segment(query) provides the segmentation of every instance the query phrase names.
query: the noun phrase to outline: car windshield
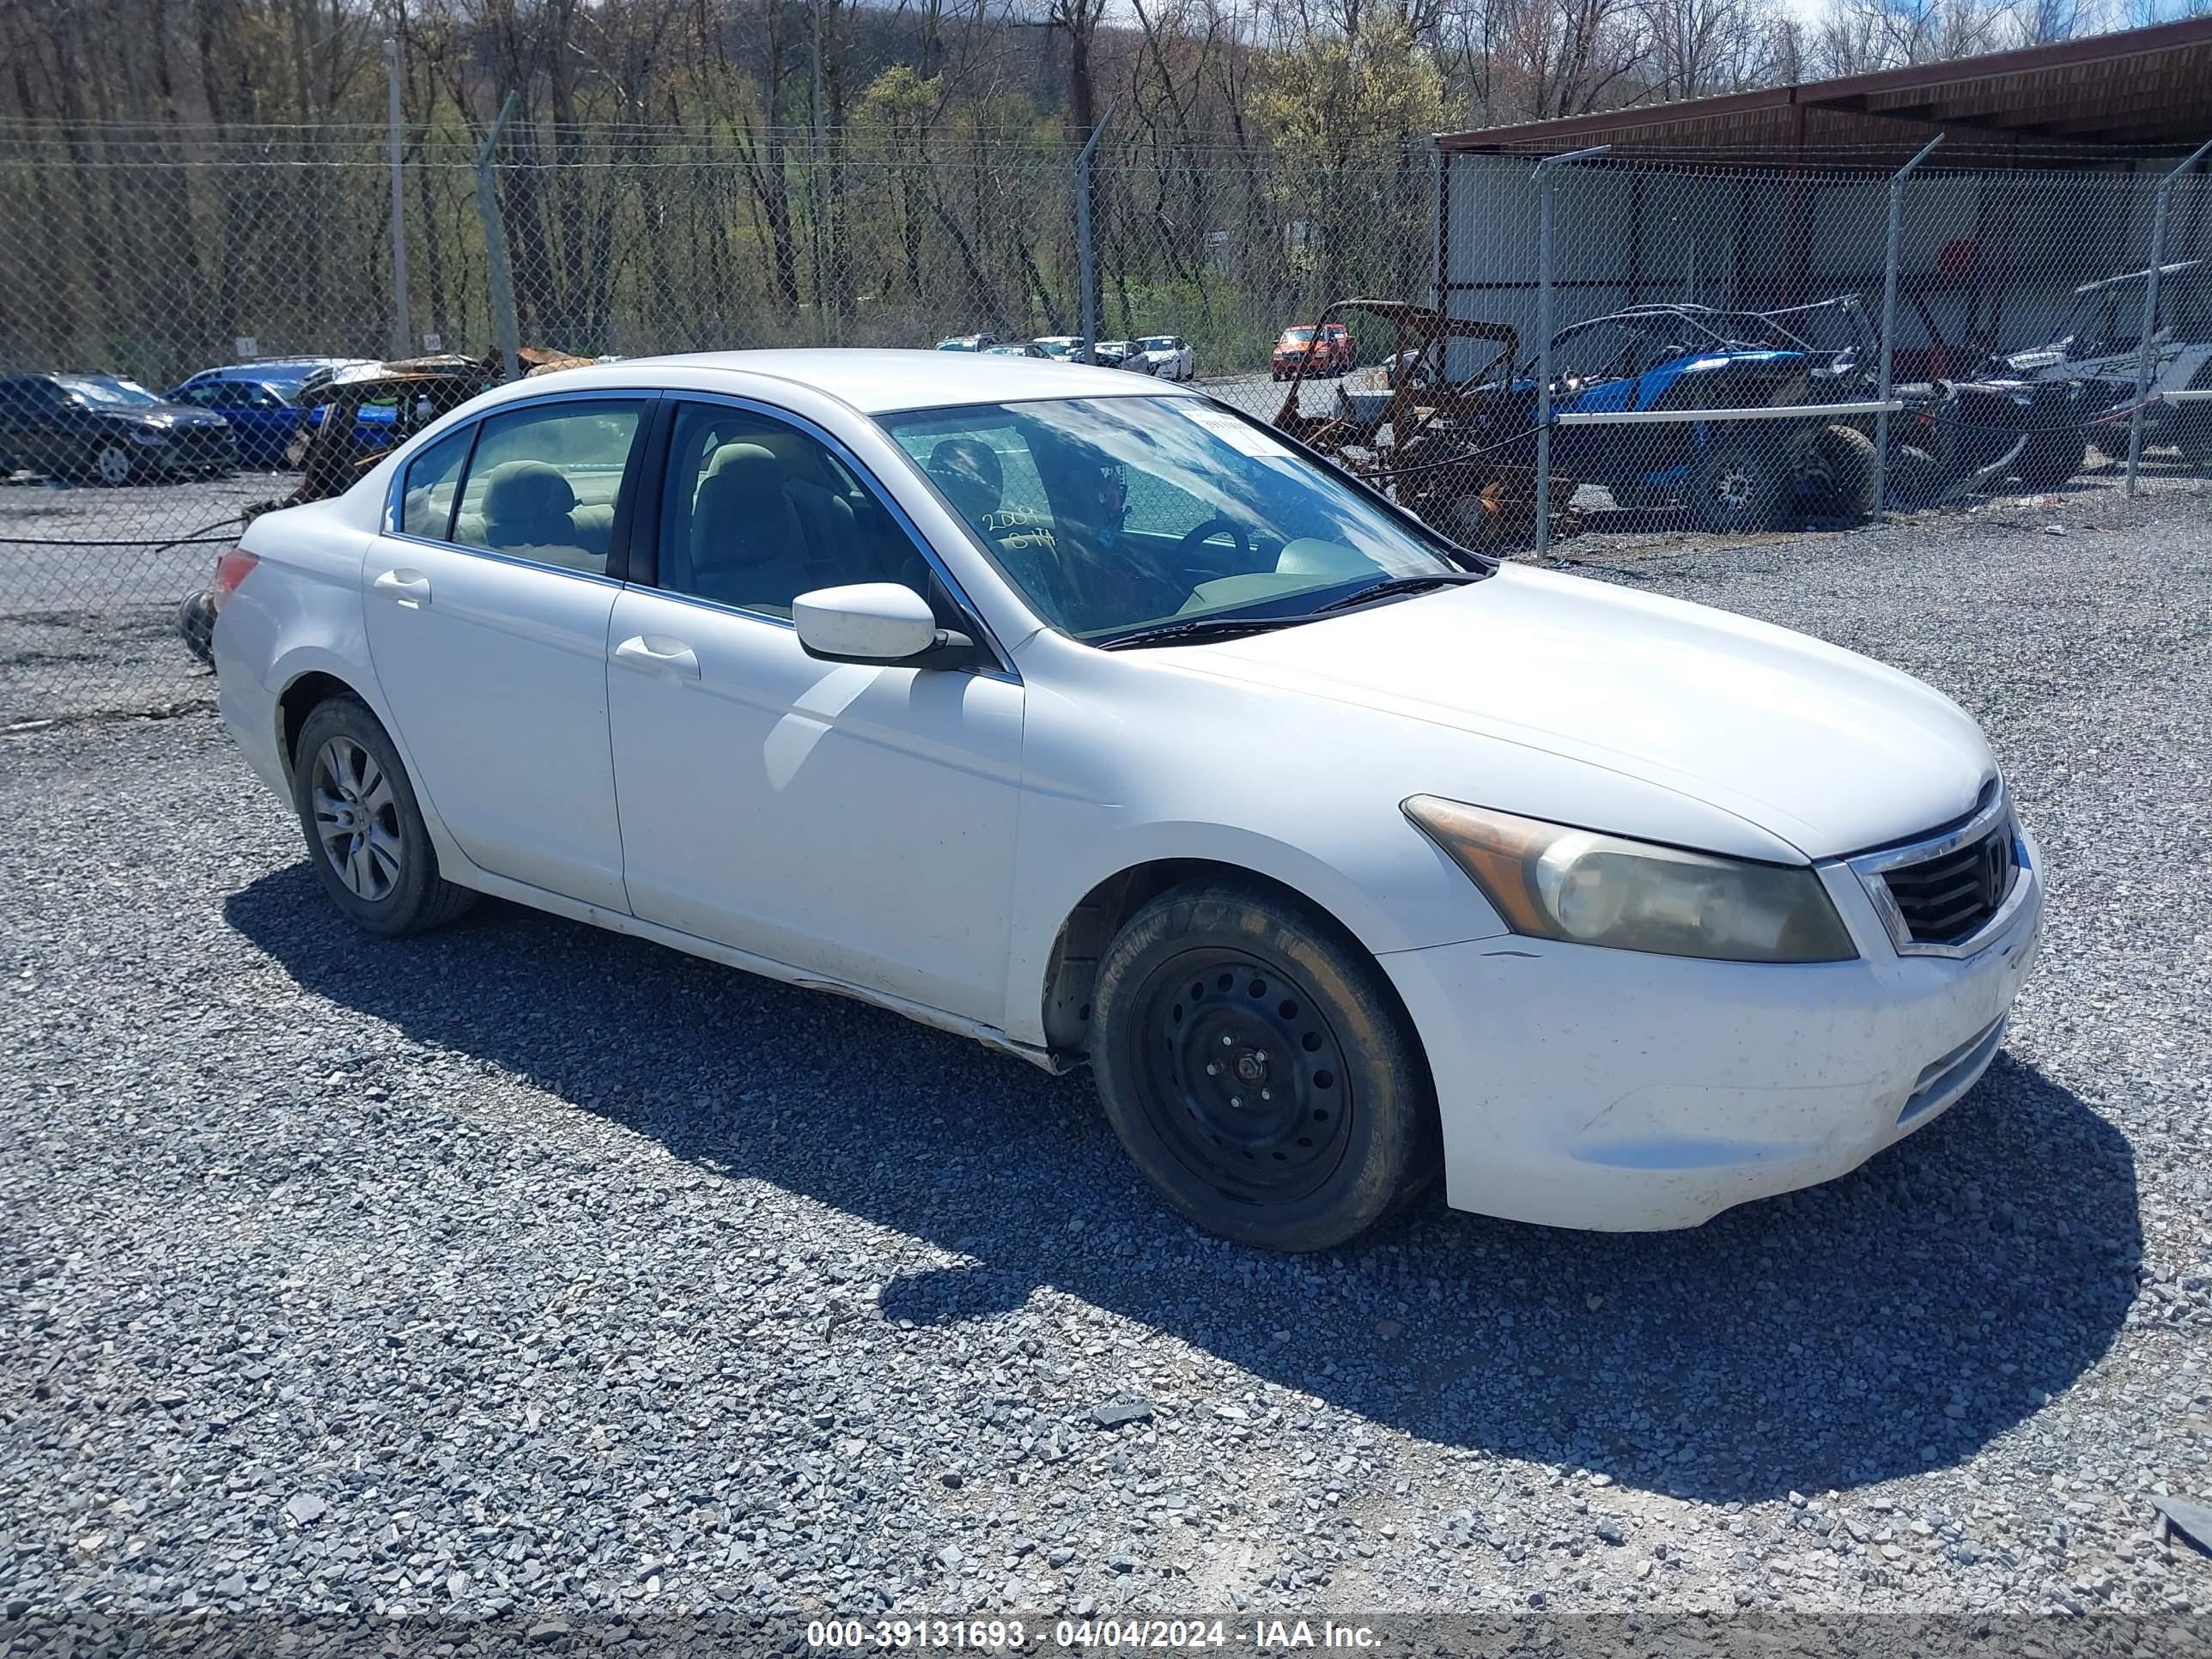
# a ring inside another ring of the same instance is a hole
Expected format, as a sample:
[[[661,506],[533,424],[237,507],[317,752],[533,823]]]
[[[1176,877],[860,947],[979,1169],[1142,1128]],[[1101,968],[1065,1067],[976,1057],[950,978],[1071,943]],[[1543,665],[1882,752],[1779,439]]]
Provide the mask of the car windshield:
[[[1308,326],[1287,329],[1284,331],[1279,343],[1285,344],[1304,344],[1313,340],[1315,331]]]
[[[57,377],[63,387],[92,402],[109,406],[125,407],[158,404],[163,400],[135,381],[118,377],[66,375]]]
[[[1035,343],[1046,353],[1055,357],[1069,356],[1072,350],[1072,343],[1053,339],[1040,339]]]
[[[975,349],[973,341],[959,338],[951,338],[939,341],[935,349],[941,351],[971,351]]]
[[[1176,341],[1170,337],[1147,337],[1140,342],[1142,346],[1146,351],[1176,349]]]
[[[880,422],[932,481],[1036,611],[1066,633],[1098,644],[1159,626],[1233,617],[1296,619],[1388,579],[1465,577],[1448,544],[1395,514],[1261,427],[1201,398],[1111,397],[968,406],[884,415]]]

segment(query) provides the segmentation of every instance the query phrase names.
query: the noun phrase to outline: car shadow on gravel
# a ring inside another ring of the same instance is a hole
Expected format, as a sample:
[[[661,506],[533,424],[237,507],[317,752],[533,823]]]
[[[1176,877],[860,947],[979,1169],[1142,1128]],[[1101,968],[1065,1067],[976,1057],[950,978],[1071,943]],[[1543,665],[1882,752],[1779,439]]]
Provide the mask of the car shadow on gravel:
[[[261,878],[226,902],[228,920],[308,990],[435,1048],[466,1054],[660,1144],[716,1176],[764,1181],[957,1254],[958,1264],[894,1275],[878,1294],[881,1316],[927,1329],[1005,1318],[1048,1285],[1418,1440],[1606,1473],[1621,1485],[1717,1503],[1855,1486],[1964,1461],[2081,1375],[2113,1342],[2133,1298],[2142,1241],[2133,1160],[2122,1136],[2068,1090],[2008,1055],[1949,1114],[1855,1173],[1817,1189],[1741,1208],[1687,1233],[1589,1236],[1449,1212],[1436,1195],[1373,1237],[1326,1255],[1285,1259],[1212,1240],[1164,1212],[1121,1156],[1085,1075],[1060,1079],[866,1006],[775,984],[645,944],[497,903],[422,939],[377,941],[339,922],[301,863]]]

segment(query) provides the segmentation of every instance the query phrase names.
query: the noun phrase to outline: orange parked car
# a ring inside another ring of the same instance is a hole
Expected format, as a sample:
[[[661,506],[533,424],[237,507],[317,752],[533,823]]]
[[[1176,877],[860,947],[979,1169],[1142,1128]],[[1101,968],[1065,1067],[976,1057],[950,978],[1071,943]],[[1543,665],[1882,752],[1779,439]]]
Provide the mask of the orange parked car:
[[[1318,328],[1304,325],[1285,329],[1274,346],[1272,360],[1272,378],[1278,382],[1290,379],[1297,373],[1303,358],[1308,374],[1342,374],[1354,366],[1354,347],[1348,328],[1341,323],[1328,323]]]

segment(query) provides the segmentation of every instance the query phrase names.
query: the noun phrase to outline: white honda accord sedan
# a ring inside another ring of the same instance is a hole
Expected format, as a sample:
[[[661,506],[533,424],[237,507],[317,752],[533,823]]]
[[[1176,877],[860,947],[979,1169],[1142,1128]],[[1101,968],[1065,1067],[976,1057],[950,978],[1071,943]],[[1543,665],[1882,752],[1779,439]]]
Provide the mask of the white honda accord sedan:
[[[1151,378],[1035,360],[821,350],[624,361],[531,380],[482,396],[405,443],[340,498],[262,516],[222,563],[214,644],[223,715],[254,769],[293,805],[315,871],[337,911],[380,935],[434,927],[485,892],[782,980],[854,994],[1059,1070],[1088,1059],[1114,1130],[1169,1204],[1202,1227],[1283,1249],[1348,1240],[1439,1175],[1453,1206],[1534,1222],[1607,1230],[1669,1229],[1841,1174],[1936,1116],[1990,1065],[2034,949],[2042,896],[2037,855],[1976,723],[1936,690],[1866,659],[1756,621],[1472,555],[1259,422]]]

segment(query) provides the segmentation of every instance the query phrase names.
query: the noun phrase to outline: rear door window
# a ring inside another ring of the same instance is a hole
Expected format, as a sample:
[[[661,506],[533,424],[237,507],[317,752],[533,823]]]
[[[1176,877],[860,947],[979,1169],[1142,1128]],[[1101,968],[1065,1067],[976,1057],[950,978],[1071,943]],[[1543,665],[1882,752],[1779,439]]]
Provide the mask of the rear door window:
[[[448,538],[456,544],[592,574],[606,574],[623,487],[642,423],[643,401],[627,399],[564,402],[513,410],[482,420]]]

